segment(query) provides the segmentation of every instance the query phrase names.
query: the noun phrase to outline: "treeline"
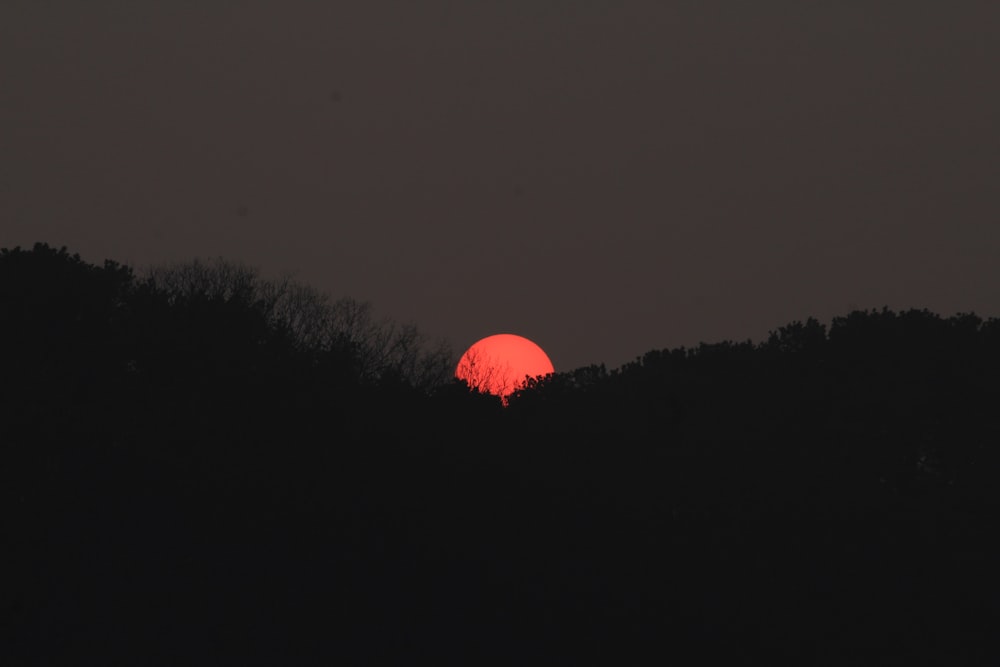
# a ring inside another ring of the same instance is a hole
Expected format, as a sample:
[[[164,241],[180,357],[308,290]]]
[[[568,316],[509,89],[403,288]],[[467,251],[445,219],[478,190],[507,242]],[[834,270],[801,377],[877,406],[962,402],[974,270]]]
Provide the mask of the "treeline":
[[[113,261],[93,266],[62,247],[0,250],[0,421],[3,551],[9,557],[0,629],[7,664],[351,664],[711,664],[734,659],[796,664],[990,664],[998,591],[993,540],[998,513],[1000,322],[970,313],[945,317],[926,311],[856,310],[825,325],[811,318],[778,328],[765,340],[650,351],[620,368],[586,367],[541,378],[511,397],[508,406],[453,379],[454,351],[352,299],[335,300],[291,279],[267,279],[239,262],[193,261],[136,272]]]

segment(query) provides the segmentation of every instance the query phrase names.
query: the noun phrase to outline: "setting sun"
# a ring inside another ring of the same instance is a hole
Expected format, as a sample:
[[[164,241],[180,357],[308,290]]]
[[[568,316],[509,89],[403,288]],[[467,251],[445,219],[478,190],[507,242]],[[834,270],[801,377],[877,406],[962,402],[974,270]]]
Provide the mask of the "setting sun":
[[[456,368],[455,376],[465,381],[470,387],[499,396],[504,402],[515,391],[525,385],[527,379],[546,375],[554,372],[553,364],[542,348],[532,341],[522,336],[511,334],[496,334],[481,339],[469,347],[461,358]]]

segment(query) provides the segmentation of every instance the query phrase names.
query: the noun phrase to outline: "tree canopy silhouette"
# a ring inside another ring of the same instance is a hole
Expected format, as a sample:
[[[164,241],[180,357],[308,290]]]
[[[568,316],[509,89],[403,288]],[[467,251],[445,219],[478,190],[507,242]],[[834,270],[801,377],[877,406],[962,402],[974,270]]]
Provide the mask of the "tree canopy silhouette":
[[[371,305],[326,296],[289,278],[270,280],[240,262],[194,260],[139,272],[110,260],[96,266],[62,248],[0,249],[0,425],[3,551],[9,558],[0,627],[3,664],[411,664],[416,658],[449,664],[522,664],[526,657],[551,664],[714,664],[739,658],[787,664],[990,664],[998,588],[993,534],[998,517],[1000,321],[966,312],[946,317],[924,310],[855,310],[824,324],[812,317],[778,326],[764,341],[725,341],[649,351],[619,368],[592,365],[535,379],[502,402],[455,379],[448,346],[425,339],[415,327],[375,318]]]

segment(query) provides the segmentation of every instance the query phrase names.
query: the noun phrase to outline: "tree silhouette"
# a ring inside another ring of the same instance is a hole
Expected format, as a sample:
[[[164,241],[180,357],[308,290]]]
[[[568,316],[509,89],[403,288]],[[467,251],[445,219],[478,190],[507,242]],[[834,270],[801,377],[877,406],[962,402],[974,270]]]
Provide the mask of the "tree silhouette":
[[[352,359],[359,381],[375,384],[384,379],[393,382],[402,381],[426,393],[449,380],[453,366],[453,353],[446,341],[430,341],[415,325],[398,323],[388,318],[375,319],[372,305],[346,297],[336,300],[310,286],[298,282],[287,276],[272,280],[264,279],[256,268],[222,259],[195,260],[150,268],[145,274],[149,284],[173,300],[197,297],[236,303],[260,312],[270,325],[286,332],[300,349],[320,354],[335,354]]]
[[[995,578],[999,423],[1000,321],[966,313],[945,317],[926,311],[855,310],[824,324],[811,317],[776,327],[763,342],[727,341],[646,352],[618,369],[595,365],[530,379],[503,401],[481,390],[494,369],[480,359],[472,383],[453,378],[451,361],[410,326],[375,318],[369,304],[332,299],[289,278],[270,281],[242,263],[197,260],[137,273],[112,261],[93,266],[62,248],[41,244],[0,251],[0,546],[6,558],[0,644],[2,664],[409,664],[415,659],[454,664],[515,664],[531,656],[555,664],[714,664],[747,659],[790,664],[994,664]]]
[[[491,393],[500,397],[502,402],[506,405],[508,396],[520,385],[509,362],[493,357],[481,349],[473,348],[465,352],[454,373],[465,382],[470,389],[482,393]]]

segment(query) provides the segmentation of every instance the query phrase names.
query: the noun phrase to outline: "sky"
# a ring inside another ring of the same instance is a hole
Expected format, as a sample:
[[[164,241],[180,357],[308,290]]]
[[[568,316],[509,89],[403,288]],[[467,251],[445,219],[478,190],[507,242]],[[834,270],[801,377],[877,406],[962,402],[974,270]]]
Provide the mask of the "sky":
[[[216,256],[255,265],[266,275],[290,274],[333,296],[367,301],[380,314],[452,343],[456,355],[485,335],[515,332],[543,346],[559,372],[599,363],[613,369],[652,350],[731,340],[761,340],[779,326],[814,316],[824,322],[857,308],[926,308],[947,316],[961,312],[1000,316],[1000,4],[994,0],[679,0],[336,0],[169,0],[6,0],[0,4],[0,248],[47,241],[95,262],[112,259],[138,267]]]

